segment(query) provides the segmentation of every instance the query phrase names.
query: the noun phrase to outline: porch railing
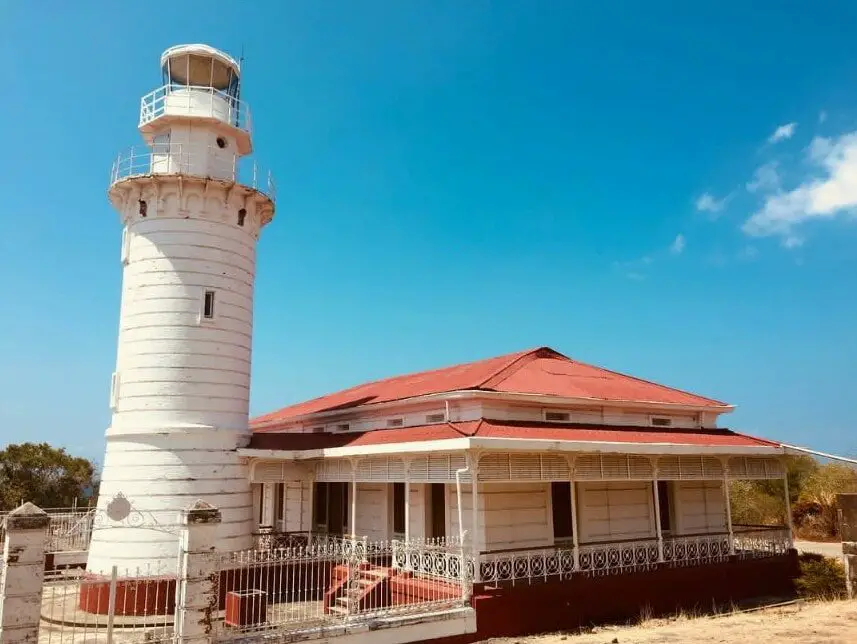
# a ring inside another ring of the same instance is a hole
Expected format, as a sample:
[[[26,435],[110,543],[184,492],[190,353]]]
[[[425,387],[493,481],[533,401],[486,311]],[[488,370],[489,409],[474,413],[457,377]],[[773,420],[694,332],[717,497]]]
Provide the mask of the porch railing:
[[[456,553],[446,550],[446,546],[306,534],[275,536],[293,540],[300,536],[305,545],[212,554],[218,604],[212,622],[214,642],[243,638],[254,632],[294,634],[322,630],[368,619],[427,613],[465,605],[471,593],[472,579],[461,574],[462,550]]]
[[[487,552],[479,553],[476,580],[483,583],[505,583],[568,578],[575,574],[594,575],[610,575],[649,570],[659,566],[679,567],[700,565],[725,561],[733,554],[728,533],[664,536],[662,556],[658,540],[619,541],[583,544],[575,550],[573,546]],[[735,556],[742,558],[756,558],[785,554],[791,546],[791,536],[786,528],[749,527],[735,531],[732,542]]]

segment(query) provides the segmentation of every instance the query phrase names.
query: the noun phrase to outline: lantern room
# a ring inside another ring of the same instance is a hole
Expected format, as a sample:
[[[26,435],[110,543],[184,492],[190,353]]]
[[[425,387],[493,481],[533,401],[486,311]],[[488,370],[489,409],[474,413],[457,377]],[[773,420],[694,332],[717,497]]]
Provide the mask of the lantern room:
[[[240,63],[225,53],[205,44],[191,44],[172,47],[163,52],[160,61],[163,84],[142,98],[139,127],[147,143],[151,145],[176,127],[187,123],[188,119],[207,122],[229,139],[235,141],[237,153],[243,155],[251,152],[252,146],[250,138],[251,128],[249,107],[240,100]]]

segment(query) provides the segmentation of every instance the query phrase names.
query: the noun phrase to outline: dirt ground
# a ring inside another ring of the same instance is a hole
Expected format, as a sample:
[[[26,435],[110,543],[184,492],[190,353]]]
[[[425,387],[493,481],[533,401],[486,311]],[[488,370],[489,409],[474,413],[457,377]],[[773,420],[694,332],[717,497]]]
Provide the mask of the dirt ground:
[[[857,601],[832,601],[803,603],[747,613],[736,613],[703,617],[680,616],[675,618],[649,620],[636,625],[596,627],[591,632],[579,634],[554,634],[534,637],[487,640],[492,644],[758,644],[857,644]]]

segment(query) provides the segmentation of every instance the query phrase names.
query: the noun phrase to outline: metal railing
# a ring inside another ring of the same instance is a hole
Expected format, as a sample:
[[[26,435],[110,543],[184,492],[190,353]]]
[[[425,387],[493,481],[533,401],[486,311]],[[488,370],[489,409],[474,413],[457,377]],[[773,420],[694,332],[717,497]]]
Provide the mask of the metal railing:
[[[103,577],[87,575],[78,572],[53,575],[43,584],[39,638],[41,644],[76,644],[82,642],[159,642],[165,644],[174,642],[174,624],[176,589],[176,580],[174,576],[159,575],[157,570],[143,569],[124,570],[113,566],[111,574]]]
[[[488,584],[545,581],[551,578],[566,579],[576,574],[595,575],[608,575],[651,570],[659,566],[677,567],[701,565],[725,561],[733,554],[740,558],[760,558],[785,554],[793,544],[787,528],[778,527],[766,528],[754,527],[747,530],[735,530],[731,545],[728,533],[718,533],[664,537],[662,555],[658,539],[582,544],[575,550],[574,546],[488,552],[479,553],[476,581]]]
[[[86,551],[89,545],[95,512],[95,508],[52,508],[44,509],[50,518],[46,548],[46,552],[71,552]],[[0,512],[0,544],[5,537],[5,518],[8,512]]]
[[[202,117],[213,118],[249,133],[252,132],[250,110],[247,103],[213,87],[168,84],[157,88],[141,98],[140,118],[139,125],[143,126],[164,115]]]
[[[217,147],[173,143],[175,144],[156,144],[151,147],[145,146],[135,146],[118,155],[111,168],[110,185],[135,177],[159,175],[181,175],[212,179],[239,184],[258,191],[274,201],[276,196],[276,187],[271,172],[262,168],[255,160],[245,158]]]
[[[214,641],[228,641],[261,631],[271,635],[307,633],[380,618],[429,613],[466,605],[472,580],[461,574],[462,551],[440,553],[423,544],[313,535],[305,546],[212,554],[214,571],[210,577],[216,580],[217,611],[212,611],[211,626]],[[408,566],[411,561],[420,562],[432,558],[444,565],[424,566]]]

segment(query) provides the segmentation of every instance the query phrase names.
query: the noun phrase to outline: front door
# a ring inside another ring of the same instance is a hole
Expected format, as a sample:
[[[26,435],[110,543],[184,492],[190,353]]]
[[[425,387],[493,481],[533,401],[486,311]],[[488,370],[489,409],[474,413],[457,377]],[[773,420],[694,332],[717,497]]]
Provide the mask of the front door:
[[[335,535],[345,535],[348,530],[349,507],[348,498],[348,484],[337,482],[320,482],[315,484],[314,495],[314,516],[313,524],[319,532]]]
[[[331,483],[329,490],[328,534],[344,535],[348,532],[347,517],[348,514],[347,483]]]
[[[446,518],[445,514],[446,498],[445,484],[439,483],[434,483],[429,485],[429,493],[430,497],[429,504],[430,509],[429,536],[433,538],[444,538],[446,535]]]

